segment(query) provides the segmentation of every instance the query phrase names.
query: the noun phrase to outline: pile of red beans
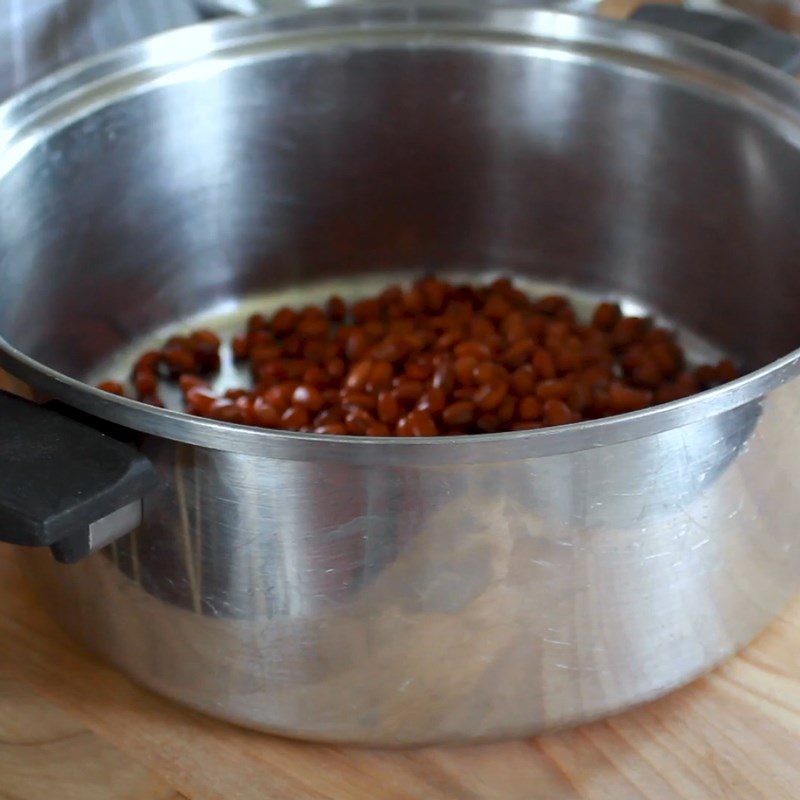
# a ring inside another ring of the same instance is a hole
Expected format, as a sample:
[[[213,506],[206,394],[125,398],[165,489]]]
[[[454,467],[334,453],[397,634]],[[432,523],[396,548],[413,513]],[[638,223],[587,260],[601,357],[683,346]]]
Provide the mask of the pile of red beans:
[[[220,338],[212,331],[198,330],[185,337],[171,337],[160,350],[143,353],[133,369],[132,382],[139,400],[160,407],[159,385],[162,380],[179,381],[188,412],[216,420],[282,430],[366,436],[426,436],[488,433],[555,426],[633,411],[681,398],[734,379],[738,371],[729,360],[690,369],[672,331],[653,325],[650,319],[624,316],[617,304],[605,302],[597,306],[589,323],[580,322],[568,298],[556,295],[532,299],[504,278],[485,286],[449,283],[429,276],[407,288],[391,285],[378,295],[349,304],[333,295],[324,307],[282,308],[270,316],[252,315],[246,331],[231,341],[235,359],[249,362],[253,386],[215,393],[205,379],[220,368]],[[125,390],[120,383],[105,382],[99,388],[124,396]]]

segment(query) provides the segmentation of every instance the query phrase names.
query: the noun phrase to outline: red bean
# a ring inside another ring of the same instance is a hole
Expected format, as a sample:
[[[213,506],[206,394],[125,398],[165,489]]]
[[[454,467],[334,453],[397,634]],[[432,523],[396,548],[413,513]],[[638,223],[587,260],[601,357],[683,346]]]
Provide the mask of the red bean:
[[[381,307],[385,309],[390,308],[402,303],[403,293],[401,287],[395,284],[392,284],[381,291],[378,300]]]
[[[152,372],[157,372],[160,365],[163,359],[163,354],[159,351],[146,351],[137,361],[133,369],[134,374],[141,370]]]
[[[491,321],[481,316],[472,316],[470,319],[470,331],[473,342],[466,342],[465,345],[470,348],[475,344],[480,345],[487,339],[495,335],[495,328]],[[481,354],[472,353],[464,353],[480,358]],[[485,356],[488,358],[490,353]]]
[[[292,405],[281,415],[281,424],[287,428],[296,430],[309,424],[310,418],[308,410],[304,406]]]
[[[408,417],[404,416],[399,419],[396,426],[395,431],[396,435],[402,437],[409,437],[413,435],[411,430],[411,426]]]
[[[576,421],[576,416],[565,402],[559,399],[549,399],[544,402],[543,408],[545,421],[550,425],[556,426],[563,425]]]
[[[315,337],[322,336],[327,333],[330,324],[327,318],[308,317],[300,320],[295,329],[299,335],[307,337]]]
[[[489,361],[479,362],[473,371],[473,379],[476,384],[481,385],[491,382],[496,376],[496,367],[494,363]]]
[[[376,420],[366,411],[362,409],[356,408],[349,411],[345,418],[345,424],[348,433],[352,435],[365,435],[368,428],[375,424]]]
[[[340,357],[335,357],[329,361],[327,365],[327,371],[332,379],[337,380],[344,376],[346,369],[345,362]]]
[[[400,418],[402,413],[397,399],[393,393],[389,391],[383,391],[378,396],[377,410],[380,421],[388,425],[396,424]]]
[[[483,308],[483,313],[491,319],[501,320],[509,314],[511,310],[511,305],[501,294],[494,293],[490,294]]]
[[[511,377],[511,383],[512,389],[517,396],[526,396],[534,393],[536,386],[536,373],[534,369],[531,365],[524,365],[516,370]]]
[[[292,403],[306,408],[312,412],[320,411],[324,404],[324,400],[318,389],[310,385],[300,385],[295,389],[292,399]]]
[[[369,298],[356,302],[352,308],[353,317],[356,322],[360,324],[370,321],[377,321],[380,317],[381,310],[378,300],[373,298]]]
[[[475,393],[473,397],[474,401],[479,408],[484,411],[491,411],[497,408],[505,398],[508,392],[508,383],[501,381],[493,381],[495,382],[483,384]]]
[[[203,416],[210,414],[213,406],[218,398],[210,388],[201,385],[189,388],[186,394],[186,401],[190,408],[196,413]]]
[[[505,425],[513,420],[515,417],[517,409],[517,400],[513,396],[507,395],[496,409],[497,417],[501,424]]]
[[[156,373],[145,369],[139,368],[136,372],[134,378],[134,383],[139,394],[143,396],[152,395],[156,394],[158,387],[158,381]]]
[[[501,424],[496,414],[486,413],[477,418],[476,426],[479,433],[493,433],[500,430]]]
[[[453,365],[454,374],[458,382],[463,386],[474,384],[474,372],[478,362],[474,356],[463,356],[457,358]]]
[[[367,340],[363,331],[356,329],[348,336],[345,347],[345,351],[348,358],[352,361],[356,361],[363,357],[367,349]]]
[[[368,392],[349,392],[342,396],[342,405],[346,407],[357,407],[371,412],[375,410],[377,406],[377,399],[375,395]]]
[[[450,329],[443,333],[437,340],[434,347],[438,350],[449,351],[458,343],[463,339],[463,334],[458,329]]]
[[[519,404],[519,416],[521,420],[526,422],[538,419],[543,415],[543,406],[541,400],[535,396],[530,395],[523,398]]]
[[[256,425],[256,416],[254,412],[254,398],[248,394],[245,395],[235,400],[237,406],[241,411],[242,415],[241,424]]]
[[[475,403],[468,401],[458,401],[447,406],[442,413],[442,419],[447,426],[461,426],[470,424],[475,419],[476,408]]]
[[[262,313],[255,313],[248,318],[247,325],[247,329],[248,333],[251,333],[262,330],[267,330],[269,327],[269,323]]]
[[[592,319],[592,325],[599,330],[608,331],[612,330],[622,316],[620,308],[618,304],[609,302],[603,302],[598,305],[595,310]]]
[[[237,406],[236,401],[225,399],[216,399],[212,405],[208,414],[213,418],[222,421],[233,423],[244,423],[244,415],[241,408]]]
[[[340,435],[344,435],[348,433],[346,426],[340,423],[333,423],[325,425],[320,425],[314,428],[315,433],[331,434]]]
[[[338,407],[331,408],[327,408],[315,415],[312,421],[314,426],[319,426],[343,422],[344,416],[342,409]]]
[[[377,391],[391,387],[393,375],[393,367],[389,361],[377,361],[372,364],[366,384],[367,388],[371,391]]]
[[[238,334],[232,338],[232,351],[235,360],[240,361],[246,359],[249,353],[249,344],[248,337],[244,334]]]
[[[532,355],[536,347],[532,339],[526,336],[525,338],[520,338],[516,341],[503,353],[502,358],[503,363],[512,368],[517,368],[523,365]]]
[[[718,383],[724,383],[732,381],[739,377],[739,372],[732,360],[726,358],[719,362],[716,367],[716,378]]]
[[[435,422],[427,412],[419,409],[415,409],[407,417],[412,436],[436,436],[438,432]]]
[[[514,431],[520,431],[538,429],[542,428],[545,425],[541,422],[529,421],[523,421],[521,422],[516,422],[513,424],[511,429]]]
[[[654,395],[655,402],[660,404],[669,402],[686,397],[694,393],[678,383],[666,383],[657,388]]]
[[[264,394],[265,400],[277,410],[282,413],[289,407],[296,387],[292,384],[288,383],[282,383],[268,389]]]
[[[453,390],[455,382],[455,373],[451,361],[445,361],[437,367],[432,380],[432,386],[443,390],[447,395]]]
[[[312,365],[303,373],[302,378],[303,383],[319,389],[325,388],[330,382],[332,377],[329,372],[317,365]]]
[[[298,321],[298,314],[290,308],[282,308],[276,312],[271,321],[271,327],[277,336],[286,336],[293,331]]]
[[[357,435],[431,436],[533,429],[622,413],[677,399],[737,378],[738,372],[730,360],[688,368],[674,333],[643,318],[625,317],[616,303],[599,303],[587,324],[579,322],[569,300],[559,294],[532,300],[505,278],[487,287],[451,284],[429,276],[405,290],[395,285],[350,305],[335,295],[322,307],[310,305],[300,310],[282,307],[270,317],[252,314],[244,332],[234,335],[231,346],[236,360],[248,360],[254,387],[232,387],[218,397],[201,377],[219,369],[221,340],[214,331],[202,329],[168,339],[161,350],[145,351],[132,369],[132,383],[141,401],[160,406],[159,385],[162,380],[178,381],[187,410],[197,415],[263,427]],[[100,387],[122,395],[124,386],[106,381]]]
[[[466,357],[470,357],[480,361],[491,358],[491,350],[485,343],[473,340],[458,343],[454,349],[455,355],[460,359]]]
[[[424,306],[428,311],[435,313],[439,312],[444,304],[446,293],[445,286],[439,281],[434,278],[429,278],[424,280],[420,284],[420,289],[422,293]]]
[[[609,385],[609,405],[612,411],[620,413],[643,409],[650,405],[653,399],[652,392],[633,388],[626,386],[619,382],[615,381]]]
[[[419,400],[425,391],[425,387],[421,382],[403,379],[401,379],[394,390],[394,395],[397,400],[403,402],[415,402]]]
[[[340,322],[345,319],[347,312],[347,308],[343,299],[338,296],[334,295],[329,298],[327,305],[327,310],[329,318],[334,322]]]
[[[190,341],[196,349],[216,351],[221,347],[221,340],[217,334],[209,330],[202,329],[194,331],[190,335]]]
[[[527,327],[522,313],[518,311],[512,311],[501,321],[501,330],[507,341],[515,345],[522,341],[527,340],[532,342],[528,336]]]
[[[416,407],[417,409],[425,411],[429,414],[435,416],[444,410],[447,399],[446,395],[443,390],[432,387],[424,393],[418,401]]]
[[[647,358],[634,368],[631,373],[631,379],[636,385],[651,388],[656,388],[662,383],[664,377],[656,361],[651,358]]]
[[[535,302],[533,307],[538,312],[550,316],[554,316],[564,309],[568,304],[568,300],[564,297],[560,295],[551,295],[542,298]]]
[[[581,350],[565,344],[554,351],[554,359],[556,366],[557,373],[562,375],[579,370],[583,365],[583,355]]]
[[[418,361],[407,364],[405,371],[405,374],[408,379],[422,381],[426,380],[431,376],[433,369],[433,364]]]
[[[184,373],[197,371],[197,364],[194,354],[190,350],[177,347],[164,350],[164,358],[172,374],[176,376]]]
[[[556,377],[556,368],[555,363],[550,353],[546,349],[538,348],[534,354],[532,360],[532,364],[538,376],[542,379],[551,379]]]
[[[577,382],[574,385],[566,401],[570,408],[575,412],[582,413],[590,403],[591,395],[591,390],[585,383]]]
[[[641,318],[631,317],[622,317],[615,325],[612,332],[612,341],[618,347],[626,347],[642,338],[647,328],[647,320]]]
[[[186,374],[179,377],[179,386],[184,396],[188,391],[190,389],[199,386],[207,387],[207,382],[201,377],[196,375]]]
[[[123,397],[125,397],[126,393],[124,387],[119,382],[111,381],[105,381],[98,384],[97,388],[108,393]]]
[[[409,344],[405,339],[400,337],[390,336],[377,344],[373,347],[370,354],[372,358],[380,361],[393,362],[399,361],[405,358],[408,354],[410,349]]]
[[[281,419],[280,415],[276,409],[271,405],[267,401],[263,396],[257,396],[253,399],[252,408],[252,412],[255,424],[263,427],[274,428],[279,428]]]
[[[575,382],[568,379],[546,379],[539,383],[536,389],[536,393],[538,397],[544,400],[553,398],[564,400],[570,396]]]
[[[361,391],[360,390],[364,389],[369,379],[373,364],[371,361],[364,360],[356,363],[351,369],[345,381],[345,385],[348,389]]]
[[[274,361],[282,356],[282,348],[274,344],[264,344],[253,347],[250,351],[250,359],[255,364],[260,364]]]
[[[657,364],[663,375],[670,377],[674,376],[681,367],[682,359],[682,355],[680,349],[677,345],[662,341],[658,341],[651,345],[650,350],[651,355],[655,363]]]

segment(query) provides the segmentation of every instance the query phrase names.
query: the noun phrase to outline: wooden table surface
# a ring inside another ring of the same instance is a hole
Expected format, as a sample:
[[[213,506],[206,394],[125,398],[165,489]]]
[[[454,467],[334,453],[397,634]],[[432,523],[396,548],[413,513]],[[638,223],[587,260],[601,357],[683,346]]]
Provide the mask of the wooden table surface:
[[[492,745],[400,751],[379,751],[304,744],[249,732],[183,709],[135,685],[73,644],[45,614],[19,573],[12,548],[0,544],[0,774],[0,800],[324,800],[762,800],[800,799],[800,596],[753,644],[723,667],[672,695],[625,714],[567,731]],[[625,16],[638,0],[605,0],[604,11],[612,16]]]

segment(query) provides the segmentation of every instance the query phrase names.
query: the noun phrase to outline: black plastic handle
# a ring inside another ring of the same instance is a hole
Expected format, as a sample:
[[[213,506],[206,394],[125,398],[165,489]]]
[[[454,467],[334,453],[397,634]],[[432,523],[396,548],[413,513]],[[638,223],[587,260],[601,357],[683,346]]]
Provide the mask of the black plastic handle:
[[[800,38],[745,17],[724,15],[690,10],[679,6],[662,4],[648,4],[638,8],[632,15],[630,19],[689,34],[726,46],[792,75],[800,74]]]
[[[0,540],[20,545],[51,547],[56,559],[72,563],[125,531],[124,526],[135,527],[136,504],[157,482],[156,472],[151,462],[134,447],[58,410],[58,406],[42,406],[0,391]]]

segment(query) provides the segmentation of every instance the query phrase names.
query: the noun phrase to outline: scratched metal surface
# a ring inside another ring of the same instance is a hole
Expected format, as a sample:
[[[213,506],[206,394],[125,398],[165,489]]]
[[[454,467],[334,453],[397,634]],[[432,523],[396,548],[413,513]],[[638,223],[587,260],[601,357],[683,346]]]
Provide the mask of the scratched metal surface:
[[[165,30],[196,22],[201,18],[192,0],[0,0],[0,99],[4,98],[57,68]]]
[[[268,730],[314,738],[387,744],[512,735],[582,720],[649,699],[710,668],[744,644],[789,597],[800,567],[795,525],[798,509],[795,458],[798,410],[796,387],[784,387],[767,401],[659,436],[576,453],[498,464],[372,468],[230,454],[151,439],[144,446],[163,473],[163,488],[147,501],[146,522],[138,531],[80,565],[64,569],[41,554],[31,554],[33,576],[62,624],[143,683],[195,707]]]

